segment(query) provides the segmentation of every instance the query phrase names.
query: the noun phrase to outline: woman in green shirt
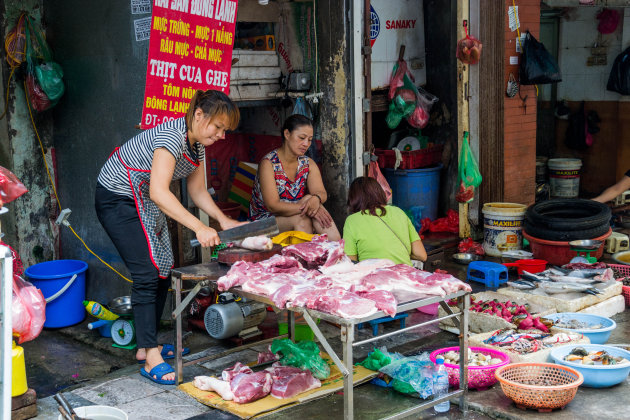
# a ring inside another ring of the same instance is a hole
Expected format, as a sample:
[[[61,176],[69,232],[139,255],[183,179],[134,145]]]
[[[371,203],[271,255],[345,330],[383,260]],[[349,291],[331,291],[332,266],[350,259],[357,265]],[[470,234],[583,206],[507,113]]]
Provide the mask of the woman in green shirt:
[[[386,196],[382,188],[375,179],[367,177],[358,177],[351,183],[348,198],[348,204],[351,214],[346,220],[343,231],[343,237],[345,241],[345,253],[354,261],[360,261],[373,258],[389,259],[398,264],[412,265],[410,259],[426,261],[427,255],[419,235],[407,215],[398,207],[387,205]]]

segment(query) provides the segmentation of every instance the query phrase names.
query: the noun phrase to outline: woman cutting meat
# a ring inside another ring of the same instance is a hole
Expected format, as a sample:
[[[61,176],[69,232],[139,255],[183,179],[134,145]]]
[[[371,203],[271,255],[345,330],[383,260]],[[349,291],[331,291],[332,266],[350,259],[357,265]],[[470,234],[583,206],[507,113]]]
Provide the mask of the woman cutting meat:
[[[275,215],[280,232],[295,230],[308,233],[327,234],[329,240],[340,240],[340,234],[332,218],[323,205],[327,199],[327,194],[324,188],[320,171],[314,161],[305,155],[311,144],[313,136],[313,122],[303,115],[292,115],[285,122],[281,130],[283,142],[281,147],[268,153],[260,162],[252,193],[249,215],[251,220],[257,220]]]
[[[346,220],[343,231],[345,243],[344,251],[353,261],[360,261],[373,258],[388,259],[398,264],[412,265],[411,259],[422,261],[426,261],[427,255],[421,240],[410,219],[400,208],[387,204],[386,196],[382,188],[375,179],[367,177],[358,177],[351,183],[348,196],[348,204],[351,214]]]
[[[183,206],[169,188],[171,181],[186,178],[188,193],[197,207],[219,222],[222,229],[227,229],[241,224],[222,213],[206,190],[202,161],[205,148],[224,138],[226,130],[236,128],[240,118],[238,109],[226,95],[220,92],[210,90],[196,92],[184,117],[167,122],[135,136],[112,153],[99,174],[95,197],[95,205],[98,218],[120,254],[133,279],[131,298],[136,331],[137,350],[136,358],[145,364],[140,373],[159,384],[175,384],[174,370],[163,359],[174,357],[172,345],[159,346],[157,340],[158,325],[164,306],[170,281],[169,275],[174,263],[166,217],[172,218],[195,232],[197,240],[205,247],[218,245],[220,241],[217,232],[203,223]]]

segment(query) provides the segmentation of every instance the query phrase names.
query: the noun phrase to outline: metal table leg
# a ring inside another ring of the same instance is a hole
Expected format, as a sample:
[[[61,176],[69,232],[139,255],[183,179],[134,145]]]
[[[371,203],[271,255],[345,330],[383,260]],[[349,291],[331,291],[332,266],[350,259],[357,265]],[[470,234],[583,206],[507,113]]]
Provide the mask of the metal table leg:
[[[287,318],[288,320],[288,338],[293,341],[295,342],[295,312],[290,310],[288,310]]]
[[[470,294],[466,294],[458,300],[458,305],[461,313],[462,313],[459,325],[460,329],[460,355],[468,355],[468,323],[470,298]],[[460,357],[460,389],[464,391],[460,397],[460,408],[464,415],[467,411],[468,372],[467,368],[468,366],[468,357]]]
[[[182,351],[183,347],[182,338],[182,312],[180,311],[175,317],[175,328],[176,332],[175,337],[175,362],[176,384],[181,384],[183,381],[183,368]],[[177,277],[171,276],[172,280],[172,286],[175,291],[175,307],[178,308],[181,304],[181,299],[182,281],[181,277]]]
[[[341,327],[341,338],[343,346],[343,360],[347,370],[348,370],[348,375],[344,377],[344,420],[354,420],[353,393],[353,352],[354,330],[354,325],[346,326],[345,325]]]

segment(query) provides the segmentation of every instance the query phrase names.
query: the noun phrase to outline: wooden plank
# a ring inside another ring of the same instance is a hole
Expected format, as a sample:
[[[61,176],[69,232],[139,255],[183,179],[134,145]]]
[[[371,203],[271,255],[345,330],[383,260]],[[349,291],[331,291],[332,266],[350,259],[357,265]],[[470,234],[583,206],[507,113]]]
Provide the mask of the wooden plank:
[[[458,156],[459,158],[463,140],[463,133],[469,130],[469,114],[467,92],[469,77],[468,65],[462,63],[457,60],[457,92],[458,136]],[[459,203],[459,234],[460,238],[471,237],[471,231],[470,224],[468,220],[468,203]],[[465,37],[463,22],[469,20],[469,6],[468,2],[457,2],[457,11],[456,16],[458,28],[458,34],[457,38],[461,39]]]
[[[275,98],[276,93],[280,91],[281,87],[278,83],[274,84],[246,85],[232,85],[230,91],[230,98],[234,100],[259,100]]]
[[[281,75],[281,70],[279,66],[275,67],[236,67],[232,68],[231,77],[230,76],[231,81],[238,80],[267,79],[274,79],[278,80]]]
[[[37,397],[36,393],[34,389],[29,388],[24,394],[18,396],[12,397],[11,409],[16,410],[23,407],[31,405],[36,403]]]
[[[232,65],[233,69],[240,67],[274,67],[279,66],[279,59],[277,53],[274,51],[255,51],[234,49],[233,52],[233,59],[238,57],[239,61]]]
[[[32,418],[37,416],[38,412],[36,403],[11,411],[11,420],[24,420]]]

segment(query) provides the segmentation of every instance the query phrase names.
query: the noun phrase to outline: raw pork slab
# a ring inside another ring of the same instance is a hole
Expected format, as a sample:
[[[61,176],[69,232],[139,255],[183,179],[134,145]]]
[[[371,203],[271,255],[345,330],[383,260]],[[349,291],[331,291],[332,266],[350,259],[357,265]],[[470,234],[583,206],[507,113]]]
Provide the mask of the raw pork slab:
[[[314,236],[311,242],[306,242],[285,247],[282,251],[282,255],[296,257],[306,268],[317,268],[321,266],[326,267],[333,265],[347,257],[344,252],[344,243],[343,239],[339,241],[328,241],[322,236]]]
[[[397,300],[395,296],[390,292],[386,290],[376,290],[374,291],[357,293],[360,297],[364,298],[369,299],[375,302],[377,308],[393,318],[397,312]]]
[[[230,368],[226,369],[222,372],[222,378],[224,381],[231,382],[232,379],[239,374],[242,373],[250,374],[253,373],[252,369],[248,366],[243,364],[240,362],[236,362],[235,365]]]
[[[313,377],[312,373],[308,370],[304,371],[295,367],[289,367],[282,366],[278,367],[272,367],[265,369],[271,374],[273,381],[271,392],[272,396],[279,399],[290,398],[303,392],[313,389],[321,387],[321,382],[317,379]]]
[[[314,307],[308,307],[310,308],[340,316],[340,317],[350,319],[357,319],[372,315],[377,312],[377,308],[375,302],[361,297],[355,293],[347,291],[342,288],[334,288],[323,291],[317,298],[314,303]]]
[[[264,397],[270,393],[273,381],[270,372],[262,371],[250,374],[241,373],[234,377],[230,383],[230,387],[234,396],[233,401],[240,404],[252,402]]]

